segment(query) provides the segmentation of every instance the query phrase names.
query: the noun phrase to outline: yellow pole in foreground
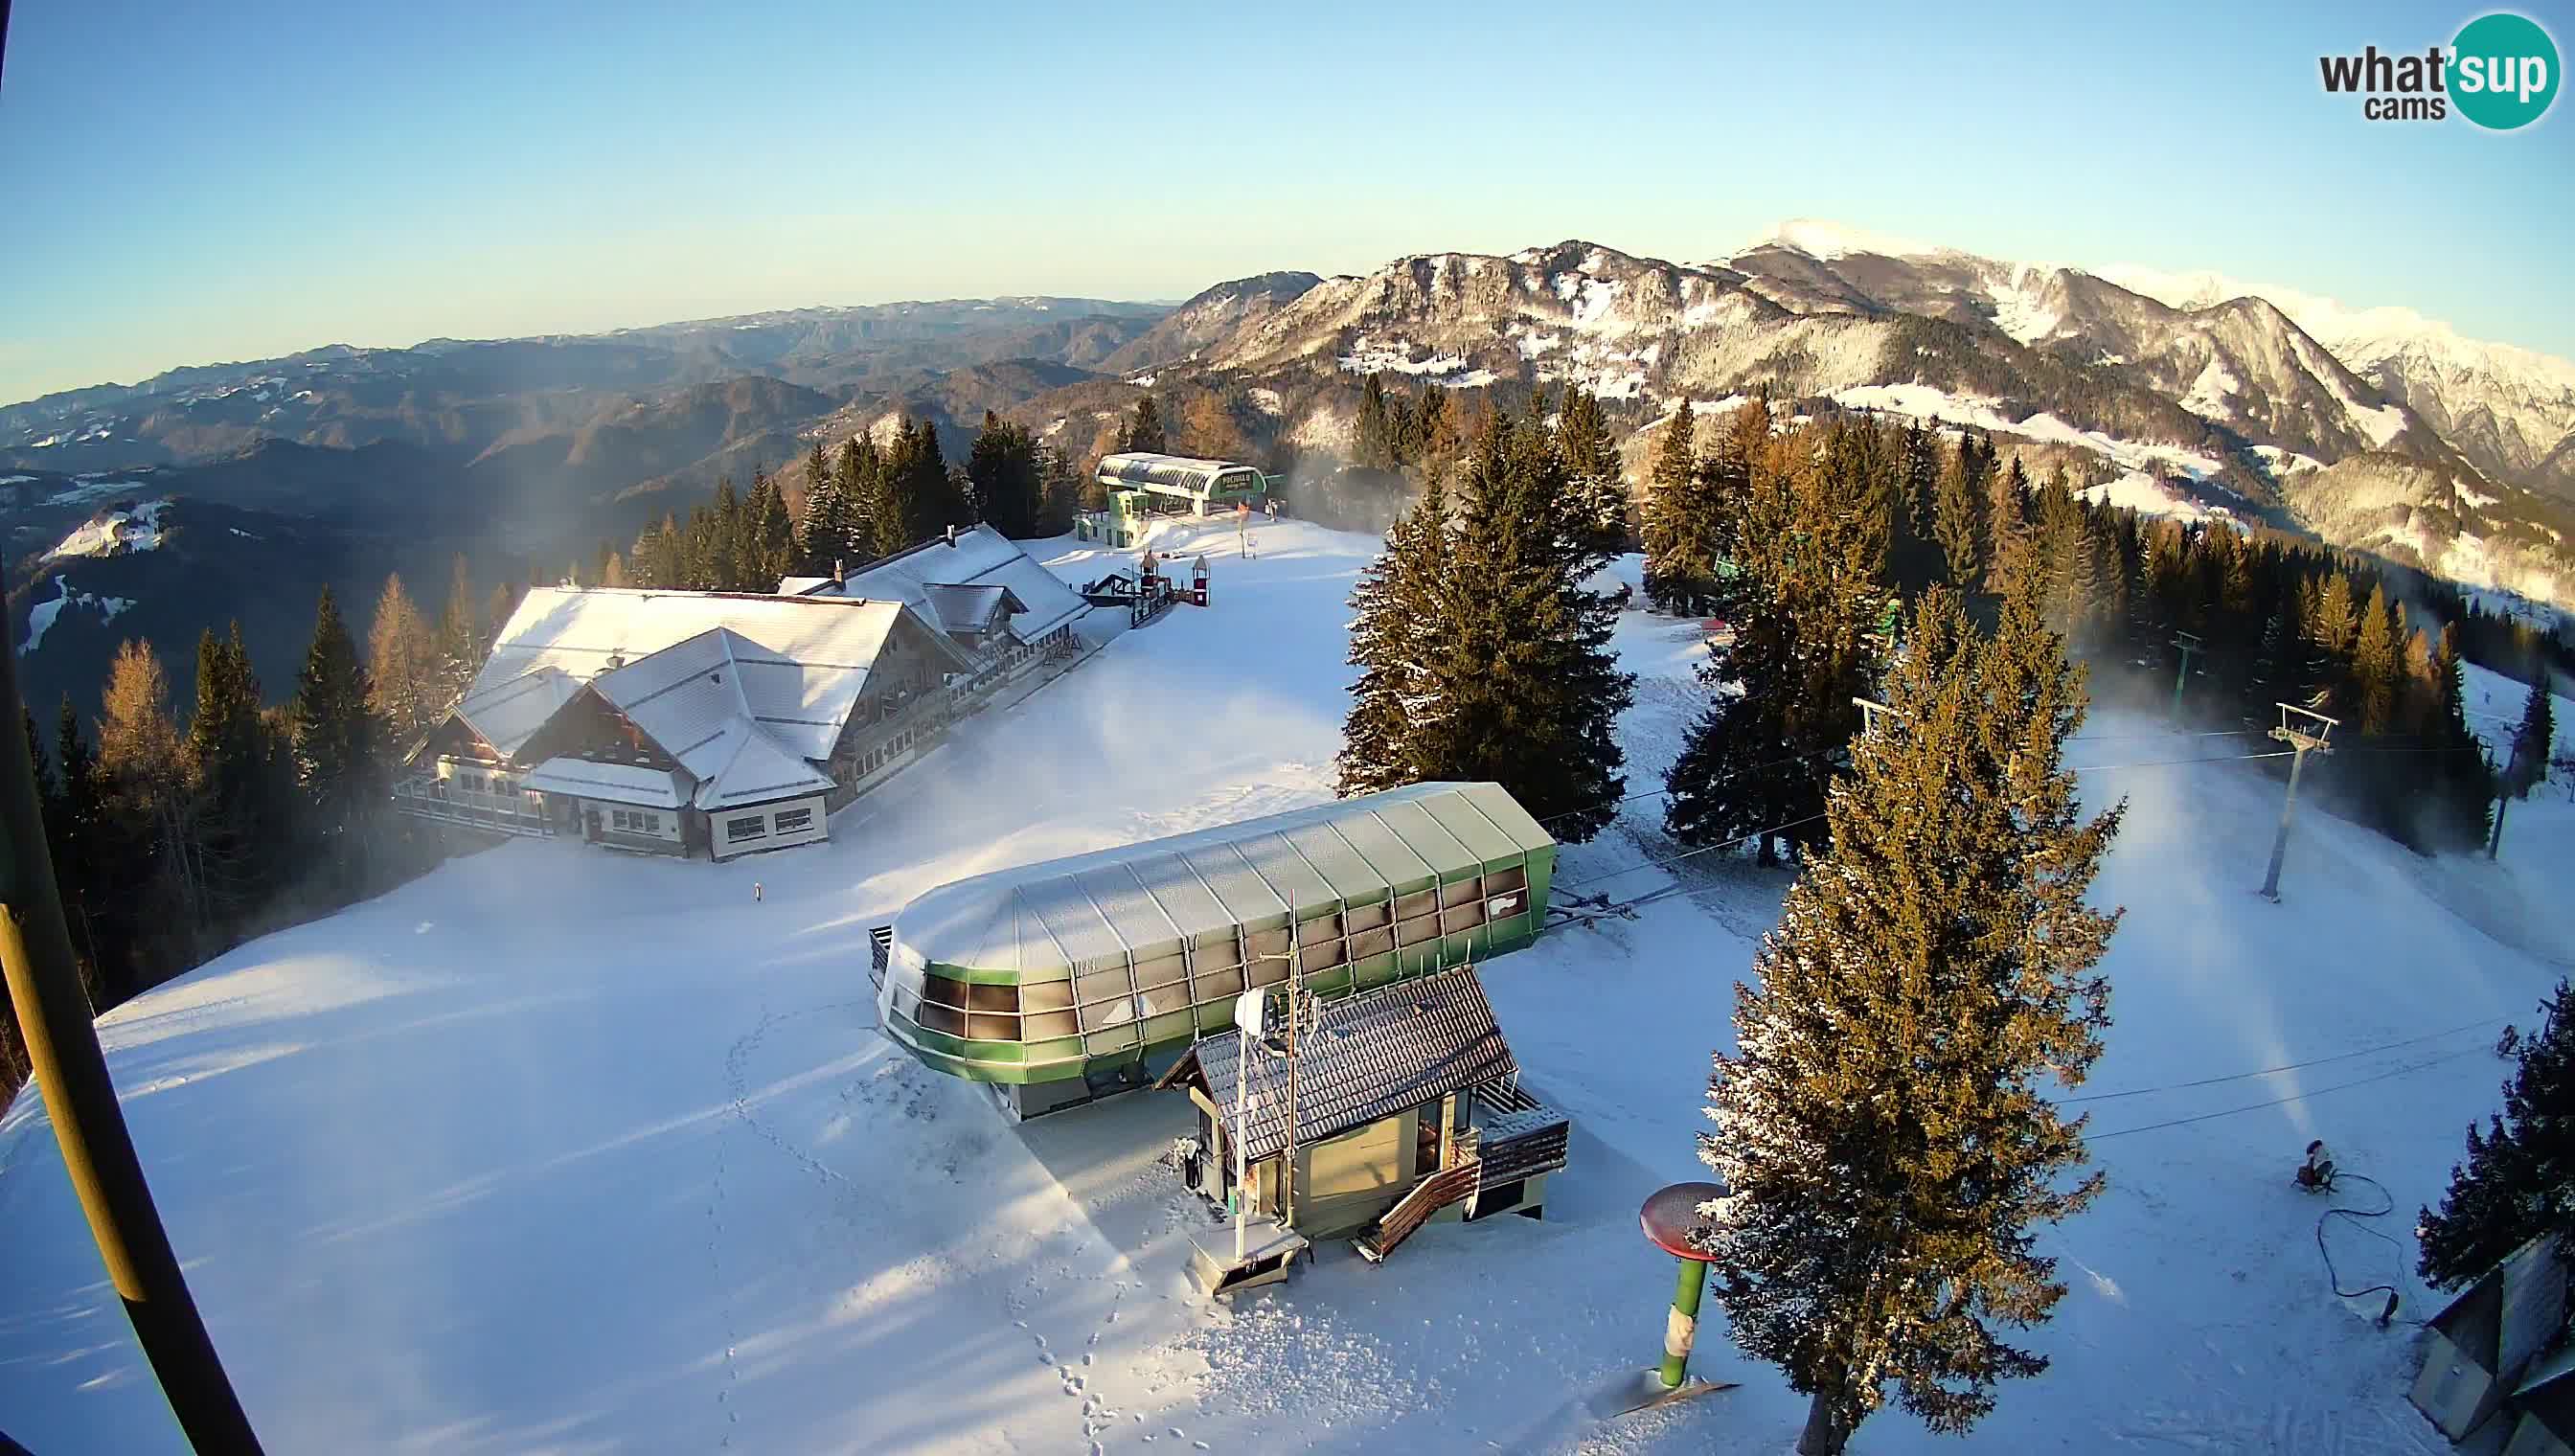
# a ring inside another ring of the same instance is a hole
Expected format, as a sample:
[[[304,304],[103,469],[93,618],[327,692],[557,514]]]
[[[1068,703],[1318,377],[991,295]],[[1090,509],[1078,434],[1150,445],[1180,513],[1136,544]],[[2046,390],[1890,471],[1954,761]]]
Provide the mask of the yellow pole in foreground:
[[[108,1273],[183,1433],[200,1456],[258,1453],[260,1446],[207,1334],[150,1193],[104,1061],[68,934],[39,809],[33,770],[20,714],[14,649],[0,640],[0,710],[9,720],[0,756],[0,960],[16,1015],[61,1152]]]

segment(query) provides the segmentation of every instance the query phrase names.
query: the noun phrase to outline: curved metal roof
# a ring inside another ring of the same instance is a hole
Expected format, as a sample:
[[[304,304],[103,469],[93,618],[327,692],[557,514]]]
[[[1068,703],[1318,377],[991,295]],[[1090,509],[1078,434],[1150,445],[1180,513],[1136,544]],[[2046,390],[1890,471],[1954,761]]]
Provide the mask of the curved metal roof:
[[[1251,472],[1256,486],[1264,483],[1259,468],[1236,462],[1173,456],[1153,453],[1131,452],[1104,456],[1097,470],[1102,483],[1182,490],[1203,494],[1213,490],[1218,479],[1226,473]]]
[[[894,919],[896,963],[917,974],[928,963],[1017,972],[1023,981],[1062,979],[1080,969],[1173,952],[1182,944],[1239,926],[1265,929],[1352,902],[1374,902],[1551,847],[1554,841],[1503,788],[1492,782],[1423,783],[1117,848],[989,873],[934,888],[909,903]]]

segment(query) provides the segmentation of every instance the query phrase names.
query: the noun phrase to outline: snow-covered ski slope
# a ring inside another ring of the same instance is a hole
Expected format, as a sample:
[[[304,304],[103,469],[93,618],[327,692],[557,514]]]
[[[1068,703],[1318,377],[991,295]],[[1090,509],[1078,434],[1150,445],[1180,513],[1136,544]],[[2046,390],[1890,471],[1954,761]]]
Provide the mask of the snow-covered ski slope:
[[[1803,1402],[1706,1326],[1696,1368],[1744,1387],[1604,1430],[1571,1418],[1579,1396],[1657,1356],[1672,1265],[1640,1239],[1634,1209],[1654,1186],[1690,1176],[1708,1051],[1731,1037],[1732,996],[1785,877],[1701,859],[1602,879],[1663,853],[1656,798],[1562,861],[1559,889],[1633,896],[1685,879],[1695,890],[1492,962],[1485,978],[1530,1084],[1576,1117],[1571,1168],[1549,1187],[1548,1218],[1428,1227],[1382,1268],[1332,1246],[1291,1284],[1214,1311],[1188,1295],[1183,1233],[1205,1214],[1156,1158],[1187,1121],[1179,1099],[1141,1096],[1013,1128],[971,1086],[925,1071],[874,1031],[865,932],[917,891],[956,876],[1316,801],[1327,794],[1343,689],[1347,591],[1375,541],[1288,523],[1256,529],[1261,556],[1238,561],[1230,529],[1166,545],[1211,553],[1215,606],[1174,611],[837,817],[832,844],[713,866],[514,841],[336,916],[250,944],[110,1014],[102,1028],[159,1201],[248,1407],[273,1452],[1788,1450]],[[2432,1452],[2446,1448],[2404,1401],[2412,1332],[2377,1330],[2330,1296],[2312,1232],[2323,1203],[2291,1191],[2288,1174],[2310,1135],[2394,1190],[2399,1251],[2337,1224],[2329,1235],[2348,1281],[2401,1285],[2408,1315],[2431,1307],[2410,1274],[2413,1208],[2437,1195],[2467,1122],[2498,1103],[2498,1018],[2531,1012],[2575,940],[2547,888],[2575,866],[2575,818],[2558,787],[2514,810],[2503,863],[2415,860],[2381,838],[2304,809],[2277,907],[2255,896],[2280,792],[2253,764],[2194,762],[2095,773],[2132,811],[2099,893],[2129,909],[2109,959],[2116,1019],[2091,1102],[2105,1197],[2046,1241],[2072,1291],[2036,1342],[2055,1368],[2006,1390],[1970,1450]],[[179,1451],[30,1095],[0,1122],[0,1428],[41,1453]],[[1691,627],[1631,613],[1620,643],[1644,682],[1627,726],[1633,792],[1654,788],[1694,703]],[[2100,713],[2073,761],[2125,764],[2259,750],[2260,739],[2176,738],[2146,717]],[[1961,1449],[1896,1411],[1863,1426],[1854,1449],[1874,1454]],[[1057,570],[1091,578],[1107,558],[1055,543]],[[2307,1092],[2309,1100],[2129,1132]],[[2331,1056],[2296,1071],[2176,1086]]]

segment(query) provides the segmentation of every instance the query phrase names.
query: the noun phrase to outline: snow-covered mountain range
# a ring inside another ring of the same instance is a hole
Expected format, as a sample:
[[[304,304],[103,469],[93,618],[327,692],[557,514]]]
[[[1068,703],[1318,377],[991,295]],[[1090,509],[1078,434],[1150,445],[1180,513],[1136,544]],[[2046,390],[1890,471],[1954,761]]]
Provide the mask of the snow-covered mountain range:
[[[2575,603],[2575,562],[2564,533],[2575,528],[2575,365],[2513,346],[2480,343],[2402,309],[2351,310],[2298,292],[2239,287],[2212,275],[2175,276],[1999,260],[1803,219],[1712,262],[1674,263],[1577,241],[1502,256],[1450,253],[1407,256],[1366,275],[1326,278],[1282,304],[1279,274],[1260,280],[1262,302],[1155,360],[1150,336],[1126,358],[1248,376],[1276,394],[1286,379],[1388,373],[1456,389],[1577,384],[1622,408],[1638,433],[1688,399],[1706,406],[1765,388],[1777,399],[1875,409],[1989,431],[2070,470],[2084,486],[2177,514],[2255,517],[2483,586]],[[1346,426],[1346,410],[1308,392],[1308,412],[1288,424],[1292,439],[1329,445]]]

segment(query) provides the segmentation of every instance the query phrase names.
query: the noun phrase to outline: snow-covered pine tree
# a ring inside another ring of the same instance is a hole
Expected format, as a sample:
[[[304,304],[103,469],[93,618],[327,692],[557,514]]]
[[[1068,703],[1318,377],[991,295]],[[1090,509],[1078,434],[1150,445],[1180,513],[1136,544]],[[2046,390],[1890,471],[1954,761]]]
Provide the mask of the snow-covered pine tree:
[[[1571,513],[1581,553],[1593,562],[1603,562],[1625,550],[1630,533],[1628,501],[1621,462],[1594,395],[1577,387],[1569,389],[1561,407],[1556,434],[1557,449],[1564,459]]]
[[[1442,645],[1429,658],[1424,709],[1406,730],[1413,764],[1424,777],[1497,780],[1563,841],[1584,842],[1611,820],[1625,784],[1614,721],[1632,701],[1634,677],[1619,670],[1610,642],[1617,614],[1611,599],[1585,588],[1583,563],[1571,547],[1562,462],[1542,421],[1498,418],[1488,425],[1466,467],[1435,627]]]
[[[2108,985],[2094,970],[2117,921],[2082,902],[2121,810],[2084,817],[2060,753],[2086,713],[2082,677],[2025,596],[2007,601],[1997,639],[1978,641],[1952,593],[1926,593],[1887,692],[1900,719],[1859,743],[1830,796],[1831,848],[1805,866],[1755,960],[1755,983],[1737,984],[1736,1051],[1716,1053],[1700,1154],[1727,1188],[1700,1231],[1737,1347],[1780,1366],[1811,1406],[1798,1451],[1826,1456],[1890,1396],[1939,1432],[1964,1432],[1991,1409],[1998,1381],[2041,1373],[2047,1360],[1999,1337],[2044,1321],[2065,1290],[2035,1247],[2035,1228],[2068,1217],[2100,1191],[2100,1175],[2083,1176],[2082,1119],[2060,1120],[2046,1085],[2077,1085],[2100,1052]]]
[[[2565,979],[2541,1008],[2545,1018],[2540,1032],[2522,1042],[2516,1067],[2505,1088],[2504,1109],[2482,1137],[2473,1123],[2467,1130],[2467,1159],[2454,1168],[2439,1211],[2421,1211],[2419,1271],[2427,1282],[2453,1290],[2474,1280],[2529,1239],[2544,1234],[2575,1241],[2575,1000]]]
[[[1435,475],[1426,482],[1423,496],[1386,534],[1384,552],[1362,573],[1352,594],[1349,663],[1358,669],[1336,764],[1336,793],[1346,797],[1403,785],[1422,778],[1412,752],[1413,736],[1435,732],[1441,705],[1430,689],[1430,656],[1444,649],[1438,630],[1447,571],[1448,527],[1445,495]]]

